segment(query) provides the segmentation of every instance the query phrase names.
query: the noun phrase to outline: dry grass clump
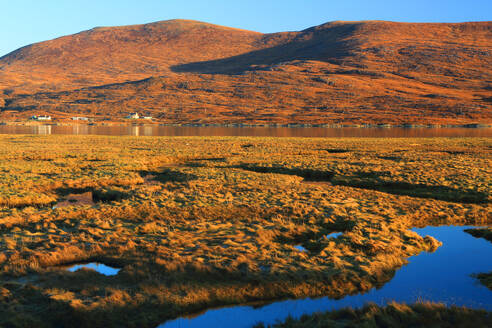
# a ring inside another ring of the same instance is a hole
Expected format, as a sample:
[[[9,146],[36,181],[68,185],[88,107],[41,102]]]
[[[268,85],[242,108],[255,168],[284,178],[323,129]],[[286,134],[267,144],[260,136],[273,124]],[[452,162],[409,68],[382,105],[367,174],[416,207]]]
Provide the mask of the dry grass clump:
[[[330,312],[318,313],[311,315],[305,315],[298,319],[289,318],[284,322],[268,326],[272,328],[296,328],[307,327],[311,328],[326,327],[435,327],[490,327],[492,324],[492,313],[481,310],[473,310],[457,306],[448,307],[442,304],[428,303],[419,303],[410,305],[395,303],[391,303],[383,308],[374,304],[368,304],[360,309],[354,309],[348,308]],[[255,328],[265,327],[265,324],[257,324]]]
[[[77,325],[89,327],[102,325],[152,326],[167,319],[213,306],[263,300],[327,295],[337,297],[365,291],[388,281],[408,257],[438,248],[441,243],[430,236],[423,238],[411,231],[411,227],[432,224],[491,224],[490,194],[492,177],[489,169],[492,149],[489,139],[316,139],[133,137],[0,136],[0,196],[13,195],[26,199],[28,194],[50,197],[53,203],[42,206],[0,206],[0,286],[8,299],[1,309],[0,317],[11,317],[11,313],[22,313],[33,320],[55,325],[69,313],[78,318]],[[62,270],[65,264],[93,261],[122,268],[116,277],[104,277],[87,269],[72,273]],[[390,183],[424,186],[425,193],[402,193]],[[31,309],[54,306],[51,316],[46,317]],[[355,187],[342,182],[361,177],[365,179]],[[372,187],[382,181],[388,183],[384,189]],[[333,232],[344,232],[337,238],[326,237]],[[306,252],[296,250],[295,245],[305,246]],[[92,199],[83,203],[88,194]]]

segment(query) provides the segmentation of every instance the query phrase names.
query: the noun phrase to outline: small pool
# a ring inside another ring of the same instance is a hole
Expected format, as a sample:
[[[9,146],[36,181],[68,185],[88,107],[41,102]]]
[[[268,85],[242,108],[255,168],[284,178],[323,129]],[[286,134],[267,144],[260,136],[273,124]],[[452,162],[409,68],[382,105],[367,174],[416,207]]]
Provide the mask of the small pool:
[[[326,238],[331,239],[329,238],[334,238],[334,239],[339,237],[339,236],[343,235],[343,232],[333,232],[335,233],[331,233],[327,235],[326,234]]]
[[[339,309],[345,307],[360,307],[369,301],[383,306],[390,301],[412,303],[420,300],[427,301],[440,302],[450,305],[461,305],[473,308],[480,308],[492,310],[492,292],[482,285],[470,275],[476,273],[492,272],[492,243],[480,238],[476,238],[464,232],[469,227],[443,226],[441,227],[429,227],[413,230],[423,236],[430,235],[444,243],[435,253],[422,253],[409,259],[409,264],[398,270],[392,280],[380,288],[371,290],[364,294],[349,296],[339,300],[331,299],[327,297],[315,299],[308,298],[304,299],[280,301],[260,307],[256,307],[240,305],[236,306],[209,310],[192,318],[181,318],[163,323],[157,328],[194,327],[251,327],[260,321],[266,324],[272,324],[280,320],[284,320],[289,316],[297,318],[304,314]]]
[[[121,269],[111,267],[101,263],[93,262],[95,263],[79,264],[78,264],[67,267],[68,272],[74,272],[83,268],[88,269],[94,270],[95,271],[106,276],[113,276],[118,274],[118,273]]]
[[[301,245],[297,245],[295,246],[294,247],[294,248],[301,252],[307,252],[307,249]]]

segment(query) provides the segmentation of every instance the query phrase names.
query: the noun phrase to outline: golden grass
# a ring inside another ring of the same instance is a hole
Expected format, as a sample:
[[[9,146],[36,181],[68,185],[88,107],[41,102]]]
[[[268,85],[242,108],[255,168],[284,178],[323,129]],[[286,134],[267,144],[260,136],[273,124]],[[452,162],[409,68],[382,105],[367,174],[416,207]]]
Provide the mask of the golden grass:
[[[72,319],[81,327],[120,326],[150,327],[167,319],[213,306],[279,298],[328,295],[338,297],[367,290],[390,279],[409,256],[436,249],[441,244],[432,237],[421,237],[408,229],[429,224],[491,224],[491,139],[298,139],[191,137],[0,136],[0,288],[5,301],[0,304],[0,325],[22,326],[21,317],[32,326],[70,325]],[[71,274],[59,267],[70,263],[95,261],[123,268],[116,277],[105,277],[85,269]],[[77,194],[92,195],[92,201],[56,208],[52,206]],[[345,232],[339,238],[329,239],[324,236],[334,231]],[[300,244],[309,251],[300,253],[294,246]],[[48,317],[43,309],[51,309]]]

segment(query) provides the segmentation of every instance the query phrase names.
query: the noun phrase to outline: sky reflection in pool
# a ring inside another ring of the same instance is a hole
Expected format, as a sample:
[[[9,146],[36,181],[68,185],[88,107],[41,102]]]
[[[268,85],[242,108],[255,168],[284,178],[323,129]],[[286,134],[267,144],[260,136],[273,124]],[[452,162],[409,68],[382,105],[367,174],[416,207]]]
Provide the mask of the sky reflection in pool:
[[[112,276],[117,274],[120,270],[120,269],[107,266],[103,264],[99,263],[89,263],[87,264],[79,264],[68,267],[67,270],[71,272],[74,272],[78,270],[83,268],[90,269],[97,271],[97,272],[107,276]]]
[[[334,232],[336,233],[331,233],[325,236],[328,238],[336,238],[344,234],[342,233],[344,232]]]
[[[307,252],[306,248],[301,245],[297,245],[293,247],[296,248],[298,251],[303,252]]]
[[[285,319],[289,315],[297,318],[304,314],[337,309],[350,306],[359,307],[368,302],[372,302],[383,305],[390,301],[404,302],[411,303],[419,300],[441,302],[450,305],[462,305],[474,308],[484,308],[492,311],[492,292],[469,275],[492,271],[492,243],[480,238],[475,238],[463,231],[466,227],[442,226],[412,229],[423,236],[430,235],[443,242],[443,246],[433,253],[422,253],[409,259],[410,263],[397,271],[394,278],[380,289],[374,289],[363,295],[348,296],[340,300],[335,300],[327,298],[291,300],[276,302],[262,307],[238,306],[209,310],[193,318],[181,318],[161,324],[158,328],[193,327],[251,327],[260,321],[269,324]]]

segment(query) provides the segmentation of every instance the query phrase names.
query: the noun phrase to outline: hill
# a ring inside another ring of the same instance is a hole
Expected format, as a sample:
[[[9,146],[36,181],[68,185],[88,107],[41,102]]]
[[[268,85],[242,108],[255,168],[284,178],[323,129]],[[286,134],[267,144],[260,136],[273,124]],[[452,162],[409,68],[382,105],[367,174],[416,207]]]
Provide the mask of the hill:
[[[4,115],[24,116],[37,112],[48,112],[60,117],[78,114],[100,117],[117,117],[135,111],[146,113],[168,123],[425,123],[441,124],[492,123],[492,22],[449,24],[426,24],[371,21],[365,22],[332,22],[297,32],[263,34],[192,21],[174,20],[143,25],[97,28],[77,34],[24,47],[0,58],[0,105]]]
[[[192,21],[173,20],[141,25],[114,27],[101,27],[48,41],[26,46],[0,58],[0,66],[2,86],[25,90],[46,90],[63,89],[135,80],[167,73],[171,65],[227,57],[258,49],[253,44],[261,37],[260,33],[245,31]]]

